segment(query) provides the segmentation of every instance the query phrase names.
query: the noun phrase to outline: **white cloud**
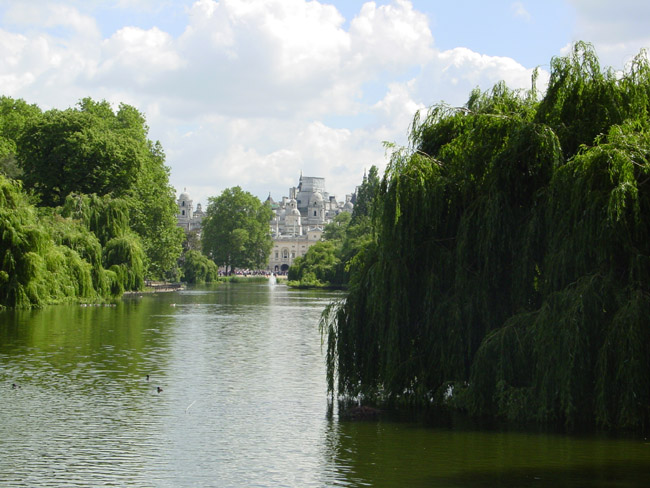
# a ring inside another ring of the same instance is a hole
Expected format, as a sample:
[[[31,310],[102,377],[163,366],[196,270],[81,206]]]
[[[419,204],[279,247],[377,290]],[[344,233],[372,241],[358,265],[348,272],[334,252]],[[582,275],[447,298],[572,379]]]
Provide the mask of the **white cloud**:
[[[6,12],[3,21],[19,25],[27,25],[33,28],[44,28],[49,29],[59,27],[64,27],[69,29],[76,35],[86,39],[99,39],[99,31],[96,21],[92,17],[82,14],[76,9],[70,6],[58,3],[44,2],[14,2]]]
[[[360,183],[364,168],[385,164],[382,140],[403,144],[415,111],[442,100],[461,105],[475,86],[487,89],[502,78],[511,86],[529,88],[531,70],[508,58],[486,56],[465,48],[436,51],[427,17],[405,0],[396,0],[385,6],[368,1],[346,27],[345,20],[333,6],[311,0],[197,0],[188,8],[184,26],[176,37],[160,27],[144,27],[125,24],[103,39],[93,18],[72,8],[43,2],[50,16],[21,7],[10,8],[3,19],[21,27],[16,31],[0,29],[0,80],[6,94],[21,97],[44,108],[73,106],[83,96],[132,104],[145,113],[152,138],[161,140],[171,169],[171,182],[178,190],[187,187],[196,202],[206,203],[207,197],[235,184],[264,198],[270,190],[277,199],[295,185],[299,174],[327,177],[327,190],[341,199]],[[156,8],[149,0],[130,0],[141,9]]]
[[[381,141],[392,142],[398,142],[404,145],[407,137],[407,131],[411,124],[416,113],[417,112],[426,108],[425,104],[417,103],[414,99],[414,93],[415,79],[405,83],[391,83],[385,97],[374,105],[373,110],[378,114],[378,119],[384,121],[383,125],[376,130],[376,134]]]
[[[511,4],[511,9],[515,17],[520,18],[526,21],[531,21],[531,15],[526,9],[522,2],[517,1]]]
[[[428,21],[425,15],[414,10],[410,2],[403,0],[397,0],[393,4],[377,7],[373,1],[364,4],[358,16],[353,19],[350,26],[350,33],[353,49],[351,63],[365,67],[375,73],[377,69],[398,70],[415,65],[423,65],[433,57],[433,38],[428,25]]]
[[[96,74],[96,80],[102,83],[112,82],[116,85],[136,83],[149,89],[151,85],[159,83],[160,77],[165,75],[165,72],[175,71],[183,67],[184,63],[182,59],[174,49],[173,40],[170,35],[161,31],[157,28],[146,30],[134,27],[124,27],[118,31],[110,38],[102,43],[102,60]]]
[[[438,52],[435,58],[423,71],[422,75],[413,81],[411,90],[413,98],[428,106],[441,102],[456,106],[461,106],[465,104],[472,90],[477,87],[484,91],[493,87],[497,82],[504,81],[509,88],[516,89],[530,89],[533,72],[533,68],[527,68],[510,58],[484,55],[462,47]],[[544,89],[548,79],[548,73],[542,70],[539,74],[537,89]]]

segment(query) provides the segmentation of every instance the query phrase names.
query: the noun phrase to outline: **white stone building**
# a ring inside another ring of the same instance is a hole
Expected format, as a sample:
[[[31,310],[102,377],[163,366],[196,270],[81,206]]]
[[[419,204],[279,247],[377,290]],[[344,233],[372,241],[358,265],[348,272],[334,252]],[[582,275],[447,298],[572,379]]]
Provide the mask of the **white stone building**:
[[[352,195],[347,195],[345,202],[338,202],[334,196],[330,196],[325,190],[325,179],[318,177],[305,177],[301,175],[298,186],[290,188],[288,197],[282,197],[281,202],[275,202],[269,194],[267,201],[275,212],[270,224],[270,230],[273,240],[273,247],[269,258],[268,271],[279,273],[286,272],[297,257],[304,256],[309,248],[320,240],[325,226],[333,220],[341,212],[353,212]]]
[[[270,204],[274,214],[270,222],[270,233],[274,242],[267,267],[268,272],[285,273],[297,257],[304,256],[309,248],[321,239],[324,227],[334,219],[341,212],[353,212],[352,195],[346,195],[345,202],[339,202],[325,191],[325,179],[318,177],[304,177],[301,174],[298,186],[289,189],[289,195],[276,202],[269,196],[266,201]],[[185,188],[177,200],[178,208],[178,225],[186,231],[200,230],[202,221],[205,215],[199,203],[194,211],[193,202]]]
[[[187,192],[187,188],[182,192],[177,200],[178,208],[177,218],[178,222],[177,225],[182,228],[187,232],[196,230],[200,232],[202,220],[206,214],[202,211],[201,204],[197,204],[196,210],[194,210],[192,200]]]

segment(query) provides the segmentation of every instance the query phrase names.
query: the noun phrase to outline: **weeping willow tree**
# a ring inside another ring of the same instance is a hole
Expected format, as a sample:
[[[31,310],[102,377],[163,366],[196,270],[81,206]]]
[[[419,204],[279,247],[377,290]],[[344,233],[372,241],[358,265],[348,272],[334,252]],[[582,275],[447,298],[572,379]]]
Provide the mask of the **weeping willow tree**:
[[[644,52],[622,73],[601,69],[591,45],[578,42],[569,56],[552,60],[548,91],[540,101],[534,86],[530,91],[510,91],[502,82],[488,92],[474,91],[462,109],[438,104],[412,125],[410,147],[394,153],[382,181],[374,240],[353,260],[350,292],[344,301],[327,309],[322,325],[328,336],[328,379],[331,392],[397,402],[446,404],[480,415],[573,426],[582,424],[645,429],[650,419],[650,245],[648,238],[650,155],[650,67]]]
[[[126,290],[140,289],[143,285],[143,252],[139,241],[129,229],[123,202],[108,197],[84,196],[70,196],[64,209],[38,208],[31,204],[20,183],[0,175],[0,307],[25,308],[66,301],[96,301],[118,296]]]
[[[92,265],[81,257],[74,249],[56,243],[51,234],[54,222],[50,219],[39,216],[36,208],[30,204],[19,183],[0,176],[0,307],[27,307],[38,306],[48,303],[81,299],[94,300],[100,298],[93,285]]]
[[[138,236],[131,229],[129,223],[129,215],[130,207],[129,202],[121,198],[114,198],[109,195],[100,196],[71,194],[67,198],[61,212],[63,216],[79,220],[90,231],[94,234],[102,247],[101,264],[103,268],[110,270],[113,274],[97,285],[108,286],[113,295],[121,295],[124,291],[139,290],[144,286],[145,262],[145,255],[142,244]],[[100,256],[93,255],[94,263]]]
[[[183,275],[183,281],[188,283],[199,284],[214,282],[218,280],[218,267],[214,262],[200,252],[195,250],[188,250],[184,256],[182,267]]]

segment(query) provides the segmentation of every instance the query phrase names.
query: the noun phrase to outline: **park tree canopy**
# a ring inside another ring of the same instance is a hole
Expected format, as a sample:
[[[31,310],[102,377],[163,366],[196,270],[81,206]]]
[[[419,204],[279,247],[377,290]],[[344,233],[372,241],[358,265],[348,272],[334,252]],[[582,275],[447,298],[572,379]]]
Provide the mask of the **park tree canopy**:
[[[226,267],[226,272],[230,272],[234,268],[260,268],[265,266],[272,246],[272,242],[269,231],[269,222],[272,216],[272,211],[269,205],[262,203],[258,198],[236,186],[225,190],[217,197],[210,197],[205,217],[202,223],[202,238],[203,252],[212,259],[217,265]]]
[[[26,308],[66,301],[97,301],[119,297],[124,291],[141,289],[144,280],[143,253],[139,239],[128,226],[128,206],[124,200],[105,197],[80,195],[68,197],[64,207],[56,209],[35,207],[22,189],[20,181],[9,179],[0,174],[0,308]]]
[[[568,426],[593,425],[641,429],[650,426],[650,65],[644,51],[621,73],[601,69],[592,46],[579,42],[568,56],[552,59],[550,83],[541,101],[534,87],[526,92],[511,91],[502,82],[486,93],[475,90],[464,107],[433,106],[425,117],[414,120],[410,147],[395,151],[381,183],[374,223],[376,237],[355,258],[348,297],[325,313],[322,325],[328,336],[328,376],[330,389],[346,396],[362,396],[399,403],[444,404],[479,415]]]
[[[182,230],[176,226],[176,209],[174,189],[169,185],[169,171],[165,164],[165,157],[160,143],[147,139],[148,129],[144,116],[132,106],[121,104],[115,112],[107,101],[96,102],[86,97],[76,107],[61,111],[54,109],[26,120],[18,138],[16,152],[25,188],[33,191],[39,197],[41,206],[62,206],[69,194],[93,194],[124,199],[128,205],[129,226],[138,234],[145,252],[145,268],[149,278],[168,278],[173,277],[184,236]]]

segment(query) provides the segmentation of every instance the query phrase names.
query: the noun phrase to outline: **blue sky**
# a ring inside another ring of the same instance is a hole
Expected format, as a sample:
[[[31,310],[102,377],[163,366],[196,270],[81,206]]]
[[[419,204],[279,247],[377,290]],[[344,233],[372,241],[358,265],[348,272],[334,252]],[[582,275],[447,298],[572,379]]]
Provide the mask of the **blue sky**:
[[[152,140],[159,140],[165,149],[173,185],[179,193],[186,187],[196,202],[205,203],[224,189],[237,184],[263,199],[270,192],[275,199],[287,194],[290,186],[296,185],[299,174],[326,177],[328,191],[342,200],[360,181],[364,171],[374,164],[383,169],[387,160],[382,141],[405,143],[408,126],[415,112],[441,101],[462,106],[472,88],[488,89],[501,79],[514,88],[528,88],[533,68],[541,68],[540,85],[543,90],[552,56],[565,55],[573,42],[583,40],[594,43],[602,64],[620,68],[641,49],[650,46],[650,2],[638,0],[457,1],[391,0],[368,2],[357,0],[122,0],[110,2],[95,0],[0,0],[0,86],[4,95],[25,99],[46,109],[71,107],[86,96],[134,105],[146,115]]]

